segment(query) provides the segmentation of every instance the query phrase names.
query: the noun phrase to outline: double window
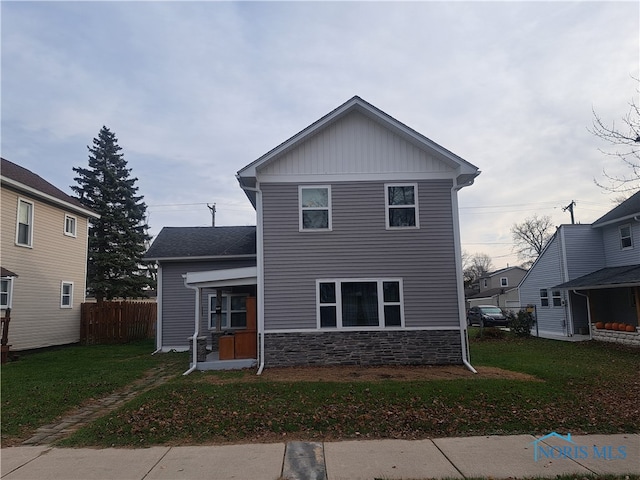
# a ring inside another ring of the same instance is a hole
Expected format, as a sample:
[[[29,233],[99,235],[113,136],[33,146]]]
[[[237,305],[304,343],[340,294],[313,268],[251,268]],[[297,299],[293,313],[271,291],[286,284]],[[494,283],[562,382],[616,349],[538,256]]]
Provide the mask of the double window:
[[[63,281],[61,284],[61,297],[60,308],[73,308],[73,282],[69,282]]]
[[[390,279],[356,279],[352,280],[317,280],[317,316],[319,328],[340,328],[399,327],[404,326],[402,294],[402,280]]]
[[[33,203],[23,199],[18,199],[17,223],[16,234],[16,244],[21,246],[32,247],[33,241],[33,228],[34,208]]]
[[[627,224],[619,227],[621,249],[629,249],[633,248],[633,242],[631,228],[631,224]]]
[[[419,228],[419,223],[417,189],[417,184],[385,184],[385,191],[386,217],[386,225],[388,229],[403,228]]]
[[[221,329],[239,329],[246,328],[247,323],[246,294],[223,294],[221,301]],[[209,295],[209,326],[212,330],[217,328],[217,314],[216,310],[217,304],[217,298],[215,294]]]
[[[332,230],[331,199],[331,190],[330,186],[299,186],[299,227],[300,231],[326,230]]]
[[[540,289],[540,298],[541,306],[544,307],[548,307],[549,305],[549,301],[548,290],[546,289]]]

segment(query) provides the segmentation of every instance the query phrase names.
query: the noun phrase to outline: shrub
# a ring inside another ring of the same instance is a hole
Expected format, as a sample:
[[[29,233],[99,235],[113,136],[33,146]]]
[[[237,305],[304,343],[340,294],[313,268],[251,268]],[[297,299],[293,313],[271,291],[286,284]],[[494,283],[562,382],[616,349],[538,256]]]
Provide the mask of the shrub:
[[[514,335],[518,337],[527,337],[531,335],[531,331],[536,321],[532,312],[529,312],[525,310],[520,310],[515,315],[512,311],[507,313],[507,317],[509,320],[509,328]]]
[[[506,337],[506,333],[505,331],[495,327],[486,327],[484,328],[480,328],[475,335],[474,339],[481,340],[491,340],[502,339]]]

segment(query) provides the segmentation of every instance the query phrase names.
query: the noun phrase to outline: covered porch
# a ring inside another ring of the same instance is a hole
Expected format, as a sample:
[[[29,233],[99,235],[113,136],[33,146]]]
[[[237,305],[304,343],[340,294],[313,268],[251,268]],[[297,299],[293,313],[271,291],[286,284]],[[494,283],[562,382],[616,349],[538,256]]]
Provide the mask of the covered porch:
[[[226,370],[250,368],[256,365],[258,356],[257,345],[257,306],[256,301],[257,267],[252,267],[197,272],[189,272],[183,275],[185,287],[195,290],[195,303],[194,334],[189,337],[190,351],[190,367],[184,374],[188,374],[195,370]],[[202,321],[205,314],[207,316],[206,323]]]

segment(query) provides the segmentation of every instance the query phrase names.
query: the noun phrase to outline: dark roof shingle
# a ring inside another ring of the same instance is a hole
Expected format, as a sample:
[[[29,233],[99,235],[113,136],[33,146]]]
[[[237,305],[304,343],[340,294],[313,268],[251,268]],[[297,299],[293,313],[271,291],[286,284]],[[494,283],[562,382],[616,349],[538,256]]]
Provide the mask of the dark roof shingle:
[[[616,221],[628,219],[640,215],[640,190],[628,199],[601,217],[592,224],[593,227],[596,227],[611,223]]]
[[[577,278],[559,285],[553,288],[582,290],[580,289],[615,287],[629,285],[640,285],[640,265],[627,265],[616,267],[607,267]]]
[[[229,256],[256,255],[256,226],[221,226],[219,227],[164,227],[155,239],[143,258],[148,260],[177,259]]]

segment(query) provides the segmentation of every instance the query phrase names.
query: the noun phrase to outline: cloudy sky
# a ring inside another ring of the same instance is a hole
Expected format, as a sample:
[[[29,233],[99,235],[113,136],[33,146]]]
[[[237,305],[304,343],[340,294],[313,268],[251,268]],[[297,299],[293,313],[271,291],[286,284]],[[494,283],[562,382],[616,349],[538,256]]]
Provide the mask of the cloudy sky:
[[[212,222],[207,204],[217,204],[216,225],[254,225],[256,215],[234,177],[237,171],[355,95],[360,97],[482,169],[474,185],[459,192],[463,251],[489,254],[496,268],[519,263],[512,252],[511,225],[533,215],[550,215],[555,225],[571,222],[569,214],[561,209],[573,200],[577,222],[591,223],[615,205],[594,183],[604,168],[615,174],[622,166],[598,150],[607,146],[590,132],[594,111],[607,122],[618,125],[638,96],[640,11],[639,2],[204,2],[1,2],[1,156],[30,169],[71,195],[74,166],[88,166],[88,146],[104,124],[115,133],[148,208],[152,235],[165,226],[205,226]]]

